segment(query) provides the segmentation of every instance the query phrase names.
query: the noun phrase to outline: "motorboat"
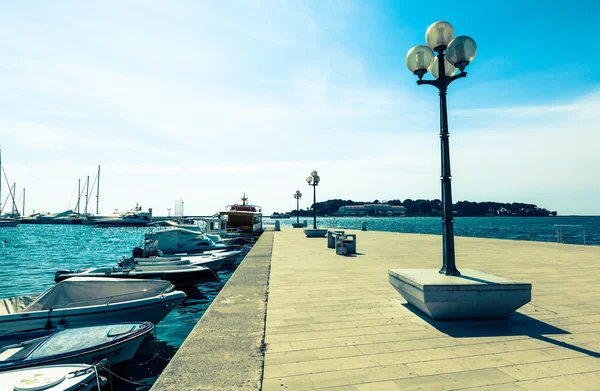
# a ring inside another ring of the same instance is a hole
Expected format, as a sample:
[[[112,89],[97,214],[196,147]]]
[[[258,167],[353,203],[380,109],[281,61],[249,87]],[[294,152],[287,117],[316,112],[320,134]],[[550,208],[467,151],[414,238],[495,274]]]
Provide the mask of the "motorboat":
[[[131,262],[120,267],[111,267],[109,266],[85,269],[71,270],[58,270],[55,274],[55,282],[59,282],[74,277],[82,277],[128,279],[145,279],[143,280],[155,279],[166,280],[175,286],[180,286],[194,284],[200,282],[221,281],[211,269],[203,266],[181,265],[136,266],[130,257]]]
[[[157,255],[148,256],[141,248],[135,248],[133,251],[133,255],[135,263],[141,265],[145,264],[148,265],[158,264],[154,262],[178,262],[177,264],[183,265],[188,264],[200,264],[203,262],[213,260],[216,258],[223,258],[223,265],[232,265],[242,252],[241,250],[212,250],[197,254],[177,253],[166,255],[160,251],[156,252]],[[121,265],[123,258],[117,262]]]
[[[283,213],[281,214],[276,212],[270,216],[270,219],[289,219],[291,215]]]
[[[157,324],[176,306],[186,298],[185,292],[173,290],[173,286],[169,281],[155,280],[128,280],[98,277],[72,277],[53,286],[35,299],[21,296],[0,300],[0,337],[5,335],[52,328],[56,327],[60,324],[68,327],[93,325],[100,323],[147,321]]]
[[[165,229],[145,234],[144,241],[144,253],[150,253],[160,251],[165,254],[202,252],[214,250],[224,250],[228,248],[225,244],[215,243],[215,241],[208,236],[200,232],[175,227]]]
[[[202,266],[210,269],[214,271],[220,269],[226,261],[226,256],[212,255],[207,256],[197,257],[184,257],[180,258],[176,257],[164,257],[142,258],[133,259],[136,265],[136,268],[148,266],[179,266],[183,265]],[[120,266],[124,260],[119,260]]]
[[[97,375],[95,368],[91,365],[83,364],[75,364],[59,365],[48,365],[8,371],[0,373],[0,389],[8,391],[18,390],[23,391],[32,391],[36,390],[53,391],[90,391],[94,388],[98,388],[98,380],[102,384],[106,383],[106,379]]]
[[[36,224],[81,224],[82,220],[77,213],[70,209],[62,212],[55,213],[51,214],[41,214],[37,215],[36,220]]]
[[[247,204],[248,199],[245,194],[242,198],[242,205],[236,204],[226,206],[225,211],[219,212],[219,215],[225,217],[227,220],[227,226],[231,229],[238,229],[241,233],[254,235],[259,234],[263,231],[262,218],[262,206]]]
[[[104,359],[108,360],[108,365],[113,366],[129,361],[134,355],[146,335],[154,329],[154,325],[149,322],[137,322],[133,323],[120,323],[61,329],[48,330],[45,335],[0,348],[0,371],[10,370],[52,364],[96,364]]]
[[[94,215],[96,216],[88,215],[84,224],[93,224],[99,227],[113,227],[124,226],[131,227],[135,226],[142,227],[147,226],[152,223],[152,208],[148,208],[148,212],[143,212],[140,206],[137,204],[135,208],[122,212],[116,212],[105,215]]]

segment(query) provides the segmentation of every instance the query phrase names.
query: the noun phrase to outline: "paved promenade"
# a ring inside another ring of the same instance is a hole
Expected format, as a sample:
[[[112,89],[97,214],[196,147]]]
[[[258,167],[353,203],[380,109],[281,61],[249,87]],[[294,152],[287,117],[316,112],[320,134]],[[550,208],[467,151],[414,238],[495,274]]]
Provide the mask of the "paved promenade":
[[[388,282],[388,268],[439,268],[441,264],[441,236],[356,231],[359,255],[352,257],[336,256],[334,250],[326,248],[326,239],[306,239],[301,229],[285,228],[274,234],[268,295],[265,341],[267,345],[262,386],[263,391],[313,389],[338,391],[395,390],[600,390],[600,247],[468,238],[456,238],[457,268],[469,268],[533,283],[532,302],[505,320],[436,322],[415,313]]]

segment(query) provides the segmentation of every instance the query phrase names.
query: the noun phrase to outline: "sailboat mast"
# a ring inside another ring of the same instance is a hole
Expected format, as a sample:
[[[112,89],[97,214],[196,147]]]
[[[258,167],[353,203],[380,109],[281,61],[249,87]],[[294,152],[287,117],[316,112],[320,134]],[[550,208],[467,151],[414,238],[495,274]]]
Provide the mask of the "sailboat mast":
[[[12,200],[13,202],[12,207],[12,211],[13,217],[14,217],[16,209],[15,200],[16,182],[13,183],[12,194]]]
[[[1,195],[2,181],[2,171],[1,154],[1,148],[0,150],[0,213],[1,215],[2,207],[2,199]]]
[[[87,176],[86,185],[86,202],[85,207],[84,214],[87,214],[88,210],[89,191],[89,175]]]
[[[100,213],[99,212],[99,195],[100,177],[100,165],[98,166],[97,183],[97,192],[96,199],[97,197],[96,214]]]
[[[78,192],[77,209],[77,214],[81,213],[80,212],[80,204],[81,188],[80,190],[81,184],[81,179],[79,179],[78,182]]]
[[[22,213],[24,217],[25,215],[25,198],[26,194],[25,192],[25,188],[23,188],[23,204]]]

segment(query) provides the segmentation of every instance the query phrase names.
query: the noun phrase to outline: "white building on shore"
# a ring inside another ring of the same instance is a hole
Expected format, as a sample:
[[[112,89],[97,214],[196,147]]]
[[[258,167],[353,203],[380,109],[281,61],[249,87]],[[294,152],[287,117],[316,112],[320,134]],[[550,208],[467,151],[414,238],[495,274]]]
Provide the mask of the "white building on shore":
[[[364,216],[368,215],[385,216],[401,216],[405,215],[407,210],[404,206],[400,206],[385,204],[378,204],[347,205],[346,205],[339,208],[336,215],[341,216]]]

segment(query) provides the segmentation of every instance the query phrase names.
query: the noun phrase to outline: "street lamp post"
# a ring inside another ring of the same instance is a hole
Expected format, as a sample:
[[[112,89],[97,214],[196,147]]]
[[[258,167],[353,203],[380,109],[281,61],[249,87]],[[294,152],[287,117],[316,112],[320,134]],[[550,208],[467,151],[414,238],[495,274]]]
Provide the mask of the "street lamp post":
[[[317,171],[313,171],[310,176],[307,177],[306,180],[307,181],[309,186],[313,186],[314,196],[313,206],[314,218],[313,229],[317,229],[316,216],[316,185],[317,187],[320,181],[320,178],[317,173]]]
[[[446,96],[448,87],[454,80],[465,77],[467,74],[464,70],[475,57],[477,49],[475,41],[467,36],[461,36],[454,38],[454,29],[448,22],[440,21],[431,25],[426,32],[426,45],[419,45],[412,48],[406,56],[406,64],[409,70],[419,78],[417,85],[432,85],[438,89],[440,98],[440,128],[441,150],[441,178],[443,215],[442,219],[443,231],[443,265],[439,272],[446,275],[455,276],[460,275],[455,262],[453,219],[453,207],[451,189],[451,173],[450,166],[448,125]],[[422,79],[429,69],[435,80],[426,80]],[[459,68],[460,74],[455,74]],[[435,50],[437,56],[433,55]]]
[[[298,189],[295,194],[294,192],[294,197],[297,201],[297,224],[299,224],[299,200],[302,196],[302,194]]]

